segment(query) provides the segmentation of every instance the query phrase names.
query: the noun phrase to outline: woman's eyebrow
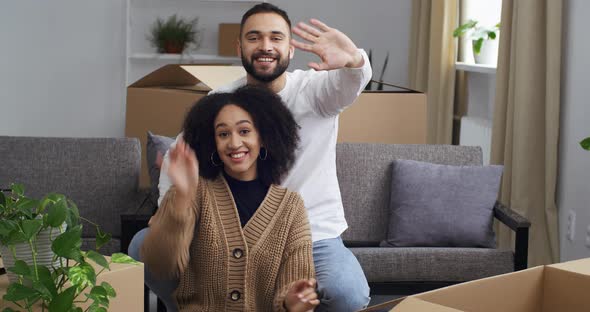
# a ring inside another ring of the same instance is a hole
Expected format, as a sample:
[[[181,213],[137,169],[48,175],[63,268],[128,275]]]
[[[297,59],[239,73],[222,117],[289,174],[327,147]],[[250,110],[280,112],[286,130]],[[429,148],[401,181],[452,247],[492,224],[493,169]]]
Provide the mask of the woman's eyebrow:
[[[237,122],[236,125],[239,125],[245,123],[253,124],[248,120],[241,120]]]

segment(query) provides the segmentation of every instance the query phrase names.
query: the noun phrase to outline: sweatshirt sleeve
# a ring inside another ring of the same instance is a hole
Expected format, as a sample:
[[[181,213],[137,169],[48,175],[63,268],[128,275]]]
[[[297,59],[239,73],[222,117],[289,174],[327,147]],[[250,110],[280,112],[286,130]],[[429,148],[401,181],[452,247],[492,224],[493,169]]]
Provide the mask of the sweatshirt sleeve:
[[[146,235],[140,251],[141,258],[151,273],[158,278],[167,279],[177,277],[182,273],[187,266],[189,261],[189,250],[193,237],[195,224],[197,223],[204,196],[204,185],[203,179],[200,179],[196,197],[191,200],[185,200],[181,201],[177,194],[176,189],[173,185],[166,193],[159,208],[150,221],[149,230]]]
[[[289,288],[293,282],[303,279],[315,278],[315,274],[313,258],[313,253],[310,228],[305,208],[304,209],[303,201],[297,194],[297,199],[295,202],[295,218],[289,233],[288,244],[282,257],[281,263],[275,289],[274,307],[273,311],[285,311],[284,304],[285,297]]]
[[[165,196],[172,185],[172,183],[168,175],[168,169],[170,160],[169,159],[169,154],[170,148],[175,147],[177,143],[183,135],[183,132],[180,132],[176,137],[175,141],[171,144],[169,148],[164,155],[162,163],[160,170],[160,174],[159,178],[158,187],[159,192],[158,205],[162,205],[161,204]]]
[[[372,68],[365,50],[359,49],[359,51],[363,57],[364,62],[363,66],[356,68],[346,68],[324,71],[310,72],[310,76],[305,86],[307,92],[301,93],[308,97],[307,101],[312,104],[313,110],[318,114],[325,117],[338,115],[347,107],[351,105],[361,93],[372,77]]]

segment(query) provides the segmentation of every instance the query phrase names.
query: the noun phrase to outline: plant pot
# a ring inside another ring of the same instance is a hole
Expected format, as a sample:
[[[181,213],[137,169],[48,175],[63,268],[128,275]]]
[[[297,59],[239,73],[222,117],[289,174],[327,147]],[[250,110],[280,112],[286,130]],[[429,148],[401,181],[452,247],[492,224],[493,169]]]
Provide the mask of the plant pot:
[[[50,230],[49,228],[39,232],[36,240],[37,252],[36,261],[38,265],[43,265],[50,268],[52,264],[57,267],[59,261],[53,262],[52,261],[54,254],[51,249]],[[12,253],[8,247],[0,244],[0,252],[4,266],[6,269],[9,281],[11,283],[18,281],[18,276],[8,270],[8,268],[14,266],[15,260]],[[16,259],[25,261],[28,265],[33,265],[33,259],[29,244],[27,243],[20,243],[15,245]],[[53,229],[52,236],[54,240],[60,233],[57,229]],[[65,223],[61,231],[65,231]]]
[[[480,64],[491,65],[496,66],[497,64],[499,43],[499,37],[495,38],[497,39],[491,40],[484,40],[479,54],[474,53],[474,59],[476,64]]]
[[[164,46],[164,51],[165,53],[174,54],[180,54],[183,52],[184,46],[183,44],[176,42],[166,42]]]

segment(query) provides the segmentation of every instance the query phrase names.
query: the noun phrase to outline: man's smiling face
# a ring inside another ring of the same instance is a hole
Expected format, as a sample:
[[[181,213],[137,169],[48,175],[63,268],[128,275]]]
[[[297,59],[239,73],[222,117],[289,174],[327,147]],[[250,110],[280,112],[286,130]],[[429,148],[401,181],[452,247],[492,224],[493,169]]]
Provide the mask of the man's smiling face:
[[[259,13],[249,17],[243,25],[239,43],[239,51],[243,65],[248,74],[260,82],[270,82],[281,76],[286,70],[293,55],[294,47],[290,45],[290,30],[288,24],[280,15],[273,13]]]

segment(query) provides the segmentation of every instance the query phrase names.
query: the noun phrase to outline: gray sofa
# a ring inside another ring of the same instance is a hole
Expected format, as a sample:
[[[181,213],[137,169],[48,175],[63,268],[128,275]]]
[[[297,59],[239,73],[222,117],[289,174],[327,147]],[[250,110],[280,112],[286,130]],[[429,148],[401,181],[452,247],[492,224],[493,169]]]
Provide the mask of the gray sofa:
[[[386,238],[389,214],[388,210],[391,179],[391,162],[398,158],[418,160],[436,163],[458,165],[481,165],[482,157],[480,148],[456,146],[426,145],[337,144],[337,169],[344,206],[349,228],[343,235],[344,241],[358,258],[371,285],[374,293],[409,293],[526,268],[529,221],[497,203],[493,214],[516,232],[516,251],[479,248],[392,248],[379,247],[379,243]],[[14,137],[0,136],[0,153],[2,160],[0,167],[0,188],[6,188],[10,182],[24,183],[27,195],[42,196],[49,192],[59,192],[67,195],[78,205],[81,215],[101,225],[104,230],[113,234],[113,242],[101,251],[106,254],[120,251],[121,230],[120,215],[134,211],[146,196],[138,190],[138,179],[140,167],[140,147],[138,139],[124,138],[66,138]],[[86,226],[83,233],[87,249],[93,247],[94,228]]]
[[[497,203],[494,208],[494,216],[516,232],[516,251],[485,248],[379,247],[379,243],[386,239],[389,217],[390,188],[392,177],[392,160],[397,159],[408,159],[448,165],[482,165],[482,153],[480,147],[474,147],[443,145],[399,145],[344,143],[337,145],[337,171],[346,217],[349,227],[341,237],[358,259],[372,288],[372,293],[385,293],[408,294],[457,283],[509,272],[527,267],[528,230],[530,223],[523,217]]]
[[[140,144],[137,139],[125,138],[61,138],[0,136],[0,153],[2,160],[0,167],[0,188],[6,188],[13,182],[24,184],[26,195],[39,198],[50,192],[62,193],[72,199],[78,207],[82,216],[100,225],[103,230],[113,235],[112,241],[101,249],[102,254],[110,254],[120,251],[120,236],[121,232],[120,215],[137,207],[141,201],[142,196],[138,190],[138,183],[140,168]],[[83,248],[93,249],[95,232],[94,227],[84,223],[83,234]]]

